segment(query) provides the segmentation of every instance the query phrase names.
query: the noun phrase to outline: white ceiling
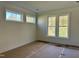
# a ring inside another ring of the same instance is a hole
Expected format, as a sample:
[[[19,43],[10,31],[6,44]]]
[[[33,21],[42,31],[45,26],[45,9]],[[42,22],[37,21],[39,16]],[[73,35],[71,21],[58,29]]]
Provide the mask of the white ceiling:
[[[74,7],[79,6],[79,3],[77,3],[74,1],[9,1],[7,2],[3,2],[1,3],[11,4],[22,8],[26,8],[31,10],[35,12],[39,12],[37,13],[42,12],[52,10],[54,10],[64,8]],[[35,9],[40,9],[38,10]]]

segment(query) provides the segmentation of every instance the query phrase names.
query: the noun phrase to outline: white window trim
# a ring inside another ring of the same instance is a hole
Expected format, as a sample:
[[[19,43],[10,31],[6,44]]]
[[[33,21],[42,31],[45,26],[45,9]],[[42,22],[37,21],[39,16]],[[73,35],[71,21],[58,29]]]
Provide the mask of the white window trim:
[[[70,36],[69,35],[70,29],[69,31],[70,27],[70,15],[68,14],[63,14],[58,16],[58,20],[59,20],[59,16],[63,16],[68,15],[68,38],[64,37],[59,37],[59,28],[58,29],[57,31],[58,35],[57,37],[61,39],[63,38],[64,39],[69,39]],[[57,23],[59,24],[59,22]],[[57,26],[59,27],[59,25]]]
[[[36,24],[36,18],[35,19],[35,21],[33,22],[27,22],[27,17],[26,19],[27,16],[31,17],[35,17],[31,15],[26,15],[25,18],[26,23],[31,24]]]
[[[70,37],[71,31],[70,33],[71,29],[71,20],[70,13],[66,13],[66,14],[54,15],[55,17],[56,15],[56,33],[55,31],[56,36],[48,36],[48,22],[49,18],[48,20],[49,17],[54,17],[52,16],[48,16],[47,18],[47,37],[49,37],[57,39],[70,39]],[[68,38],[63,37],[59,37],[59,16],[66,16],[64,15],[68,15]]]
[[[7,9],[5,11],[5,20],[9,22],[24,22],[23,18],[23,13],[22,13],[15,11]],[[23,19],[21,21],[13,20],[8,20],[10,19],[6,20],[6,11],[11,12],[17,14],[21,14],[22,16],[21,18]]]
[[[47,19],[47,35],[48,37],[52,37],[55,38],[56,36],[56,27],[55,30],[55,36],[48,36],[48,30],[49,24],[48,26],[49,22],[49,17],[55,17],[57,16],[48,16]],[[56,18],[56,19],[57,19],[58,18]]]

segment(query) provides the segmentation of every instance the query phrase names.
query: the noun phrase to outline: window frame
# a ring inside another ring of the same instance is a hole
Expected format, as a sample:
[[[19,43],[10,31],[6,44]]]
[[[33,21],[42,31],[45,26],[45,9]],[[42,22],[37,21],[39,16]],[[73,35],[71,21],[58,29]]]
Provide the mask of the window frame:
[[[56,26],[49,26],[49,17],[56,17],[55,15],[51,16],[48,16],[47,19],[47,36],[50,37],[56,38]],[[48,33],[48,27],[55,27],[55,36],[49,36]],[[57,19],[58,18],[56,18],[56,19]],[[55,23],[55,25],[56,25],[56,24]]]
[[[36,24],[36,18],[35,18],[34,22],[27,22],[27,17],[26,19],[27,16],[31,17],[35,17],[36,16],[30,15],[25,15],[25,22],[31,24]]]
[[[58,16],[58,21],[59,21],[59,17],[62,16],[66,16],[67,15],[68,17],[68,26],[65,26],[69,28],[67,29],[68,31],[68,37],[67,38],[65,37],[59,37],[59,28],[58,31],[58,38],[69,39],[70,36],[69,35],[70,29],[69,31],[70,25],[70,15],[69,14],[63,14]],[[58,27],[60,27],[59,24],[59,22],[58,23]],[[63,26],[62,25],[62,27],[63,27]]]
[[[52,16],[48,16],[47,18],[47,36],[52,38],[61,39],[70,39],[70,37],[71,31],[70,33],[71,29],[71,20],[70,13],[66,13],[66,14],[55,15],[56,17],[56,28],[55,33],[56,31],[56,36],[48,36],[48,27],[49,21],[48,23],[49,18],[48,17],[53,17],[53,14]],[[59,37],[59,16],[66,16],[64,15],[68,15],[68,38],[64,37]]]
[[[15,11],[16,10],[5,9],[5,21],[12,22],[24,22],[24,17],[23,13]],[[6,12],[11,12],[16,14],[20,14],[22,19],[19,21],[17,19],[15,20],[10,20],[8,19],[7,21],[6,16]]]

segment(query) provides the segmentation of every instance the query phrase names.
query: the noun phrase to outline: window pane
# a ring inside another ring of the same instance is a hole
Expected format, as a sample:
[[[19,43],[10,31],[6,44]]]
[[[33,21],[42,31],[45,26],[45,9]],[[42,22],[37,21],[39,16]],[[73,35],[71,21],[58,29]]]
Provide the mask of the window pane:
[[[11,20],[15,20],[16,18],[16,14],[10,12],[6,12],[6,19],[9,20],[7,19]]]
[[[48,36],[55,36],[55,27],[48,27]]]
[[[22,16],[19,14],[17,14],[17,21],[18,21],[22,20]]]
[[[31,23],[35,23],[36,19],[35,21],[35,17],[27,16],[26,17],[26,22]]]
[[[17,21],[23,21],[22,15],[14,12],[8,11],[6,11],[6,20]]]
[[[56,26],[56,17],[49,17],[48,22],[48,26]]]
[[[59,27],[59,37],[64,37],[68,38],[68,27]]]
[[[59,26],[68,26],[68,15],[64,16],[59,16]]]

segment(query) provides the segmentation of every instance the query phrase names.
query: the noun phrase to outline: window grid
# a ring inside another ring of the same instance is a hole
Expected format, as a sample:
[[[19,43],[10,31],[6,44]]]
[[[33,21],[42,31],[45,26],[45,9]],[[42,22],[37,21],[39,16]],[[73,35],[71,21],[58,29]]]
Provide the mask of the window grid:
[[[7,10],[6,11],[6,20],[9,21],[7,20],[11,21],[15,21],[22,22],[23,20],[23,15],[19,13],[13,11]]]
[[[59,25],[59,30],[58,31],[59,33],[58,33],[58,37],[68,38],[68,25],[70,25],[68,23],[69,18],[68,15],[62,15],[62,16],[59,16],[58,20],[60,21],[58,22],[59,24],[58,24]],[[62,23],[62,24],[61,23]],[[61,25],[60,25],[61,24]]]
[[[56,27],[56,16],[51,16],[53,17],[48,17],[48,32],[48,36],[52,36],[56,36],[56,29],[55,31]],[[53,30],[51,35],[50,35],[51,31],[50,29],[49,31],[49,28],[52,28]],[[53,21],[54,24],[52,24]]]
[[[26,22],[29,23],[34,23],[34,25],[36,21],[34,16],[26,16]]]
[[[48,27],[55,27],[55,36],[54,37],[58,37],[58,38],[69,38],[68,34],[69,35],[68,31],[69,31],[69,15],[63,15],[62,17],[67,16],[67,19],[64,21],[63,19],[61,23],[65,25],[60,25],[60,18],[59,17],[61,17],[61,16],[56,16],[56,21],[55,21],[56,22],[56,26],[49,26],[49,17],[48,17]],[[65,22],[66,24],[62,23]],[[65,22],[66,20],[67,22]],[[64,34],[62,35],[62,33]],[[62,29],[62,28],[64,28]],[[53,17],[53,16],[52,16]],[[64,33],[63,32],[64,32]],[[61,33],[61,34],[60,33]]]

